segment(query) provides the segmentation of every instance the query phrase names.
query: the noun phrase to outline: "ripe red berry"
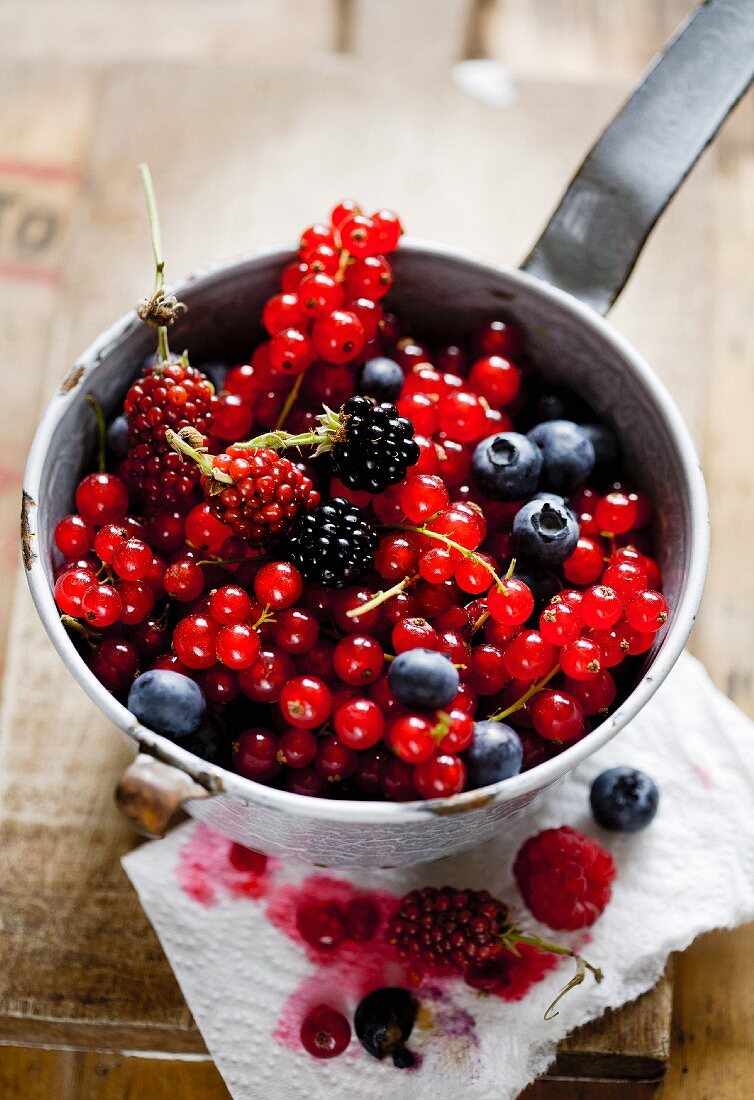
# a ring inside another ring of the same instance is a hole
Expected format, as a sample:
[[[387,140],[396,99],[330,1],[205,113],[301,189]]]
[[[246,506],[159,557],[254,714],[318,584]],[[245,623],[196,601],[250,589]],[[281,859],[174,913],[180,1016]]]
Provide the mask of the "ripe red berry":
[[[506,669],[511,676],[527,683],[545,676],[555,663],[555,649],[537,630],[526,630],[517,635],[506,647],[503,657]]]
[[[96,628],[103,628],[111,625],[117,621],[122,611],[122,601],[120,595],[112,585],[96,583],[87,588],[82,597],[80,614],[90,625]]]
[[[440,751],[432,758],[414,768],[414,782],[418,793],[423,799],[444,798],[461,792],[464,788],[466,780],[466,768],[461,758],[442,751],[442,746]]]
[[[261,646],[258,635],[248,623],[234,623],[222,627],[217,634],[215,640],[215,650],[217,658],[224,665],[235,670],[248,669],[254,664],[260,654]]]
[[[303,1048],[315,1058],[337,1058],[346,1048],[351,1041],[351,1027],[345,1015],[335,1009],[331,1009],[328,1004],[317,1004],[315,1008],[308,1011],[304,1019],[300,1033]]]
[[[563,689],[580,703],[583,713],[590,716],[602,712],[606,712],[615,700],[616,694],[616,686],[613,678],[606,668],[602,668],[595,678],[589,681],[579,681],[566,679]]]
[[[482,396],[494,407],[504,406],[512,402],[519,392],[521,381],[521,371],[506,358],[494,355],[484,357],[476,361],[472,367],[469,376],[469,383],[476,393]]]
[[[187,616],[176,624],[173,636],[173,646],[177,655],[187,667],[195,669],[209,668],[216,662],[215,641],[219,626],[214,620],[202,614],[195,613]]]
[[[198,549],[204,550],[213,555],[218,553],[225,542],[232,534],[230,527],[220,521],[213,512],[209,504],[203,503],[196,506],[189,511],[185,520],[185,540],[189,545]]]
[[[630,530],[635,526],[638,513],[637,503],[626,494],[621,492],[612,492],[598,500],[594,512],[594,516],[600,530],[614,534],[622,534]]]
[[[621,599],[625,602],[647,589],[648,585],[647,573],[638,560],[613,560],[603,574],[602,583],[613,588]]]
[[[373,700],[357,698],[344,703],[335,710],[334,721],[335,731],[343,744],[352,749],[365,750],[375,745],[381,740],[385,726],[384,718],[381,710]]]
[[[475,338],[475,345],[480,353],[486,355],[496,355],[515,358],[521,351],[523,342],[520,330],[514,323],[499,320],[488,322],[479,329]]]
[[[219,704],[226,704],[238,696],[240,689],[237,676],[233,670],[223,665],[215,665],[198,673],[197,680],[208,702]]]
[[[319,632],[319,624],[313,614],[298,607],[292,607],[282,611],[277,615],[273,630],[273,636],[276,644],[287,653],[298,655],[308,652],[313,647],[317,640]]]
[[[580,537],[573,552],[565,561],[562,566],[564,575],[571,584],[586,585],[592,584],[598,580],[602,574],[604,567],[604,557],[602,548],[596,540],[586,537]]]
[[[600,663],[601,651],[595,641],[585,637],[580,637],[561,648],[559,662],[562,670],[569,678],[580,681],[587,681],[594,678],[599,672],[601,667]]]
[[[432,733],[432,723],[420,714],[408,714],[400,717],[393,721],[388,729],[386,740],[389,746],[398,758],[409,764],[419,764],[433,757],[437,748],[437,744]]]
[[[54,592],[56,602],[63,613],[76,617],[81,616],[81,607],[83,596],[87,589],[96,584],[96,577],[93,571],[89,569],[72,566],[63,570],[56,580]]]
[[[599,630],[606,630],[613,626],[621,616],[623,609],[622,601],[614,589],[604,583],[587,589],[583,594],[579,609],[580,616],[586,626]]]
[[[653,590],[646,590],[636,595],[627,604],[625,610],[625,617],[628,624],[635,630],[641,633],[654,633],[660,629],[668,619],[668,607],[667,602],[661,593]]]
[[[513,627],[523,624],[531,615],[534,609],[534,598],[531,591],[526,584],[512,576],[505,584],[502,589],[495,587],[490,590],[487,597],[487,603],[490,616],[498,622],[507,627]]]
[[[312,343],[317,355],[329,363],[344,363],[355,359],[362,351],[366,338],[364,327],[359,317],[352,311],[340,309],[335,310],[318,318],[312,330]]]
[[[120,638],[108,637],[103,639],[90,656],[89,665],[94,674],[109,691],[118,694],[127,690],[138,672],[139,658],[138,652],[131,642]]]
[[[487,431],[487,409],[477,395],[465,390],[453,390],[440,403],[440,421],[442,429],[452,438],[463,443],[476,441]]]
[[[214,408],[212,427],[213,436],[223,440],[233,442],[247,437],[251,429],[254,419],[254,412],[253,405],[238,395],[229,393],[219,395]]]
[[[152,563],[152,551],[145,542],[136,538],[129,538],[118,543],[114,550],[112,558],[112,566],[115,573],[124,580],[136,581],[142,579],[148,572]]]
[[[380,229],[377,224],[372,218],[360,213],[353,213],[342,221],[338,227],[340,234],[342,246],[352,257],[363,257],[377,254],[380,249]]]
[[[355,772],[358,761],[358,753],[341,742],[337,737],[328,735],[319,738],[314,766],[319,775],[329,783],[339,783],[349,777]]]
[[[617,872],[611,854],[594,840],[565,825],[558,829],[548,829],[527,840],[519,851],[514,864],[514,874],[525,903],[536,918],[552,928],[574,930],[591,926],[604,909],[611,897],[611,885]]]
[[[331,713],[332,705],[332,695],[327,685],[320,679],[310,676],[299,676],[292,679],[283,686],[279,698],[279,706],[285,720],[295,727],[311,729],[323,724]]]
[[[465,678],[470,687],[480,695],[485,696],[494,695],[502,689],[508,678],[508,669],[503,659],[503,653],[501,649],[488,643],[483,643],[473,647],[471,651],[471,663]]]
[[[238,773],[246,778],[258,781],[269,780],[279,773],[282,766],[277,757],[278,739],[271,731],[257,727],[242,731],[232,745],[234,768]]]
[[[549,741],[561,743],[569,743],[579,738],[584,731],[583,720],[583,710],[577,699],[565,691],[549,689],[544,689],[533,697],[528,705],[529,711],[534,729],[542,737]]]
[[[375,569],[383,579],[396,581],[411,574],[415,568],[418,559],[419,549],[416,536],[407,532],[395,532],[382,537],[375,553]]]
[[[299,300],[299,293],[289,292],[284,292],[272,296],[265,304],[262,315],[262,322],[269,335],[273,336],[284,329],[302,324],[304,320],[304,315]]]
[[[358,685],[370,683],[376,679],[383,669],[384,659],[382,647],[372,636],[361,634],[354,634],[339,640],[333,654],[333,666],[338,676],[347,684]]]
[[[413,524],[421,524],[435,515],[447,506],[449,502],[449,494],[441,478],[435,475],[417,474],[407,478],[402,484],[400,494],[400,504],[405,515]]]
[[[156,597],[147,582],[141,582],[121,581],[116,587],[121,600],[122,606],[118,621],[129,626],[142,622],[153,609]]]
[[[242,670],[239,674],[239,683],[243,694],[258,703],[274,703],[279,699],[284,685],[292,680],[295,675],[295,667],[289,655],[278,649],[271,647],[264,647],[256,661],[250,668]]]
[[[302,729],[290,728],[282,732],[279,738],[277,756],[278,761],[295,769],[302,769],[311,764],[315,758],[317,746],[317,739],[311,731]]]
[[[274,370],[286,375],[297,375],[307,370],[316,357],[315,347],[310,337],[299,329],[290,327],[279,332],[270,340],[269,357],[270,363]]]
[[[91,550],[95,540],[95,533],[94,526],[80,515],[72,514],[62,518],[55,527],[54,536],[55,543],[58,549],[67,559],[75,559],[83,557]]]
[[[262,604],[275,609],[282,609],[292,606],[299,598],[303,589],[303,581],[301,575],[294,565],[285,561],[265,563],[258,572],[254,580],[254,589],[257,600]]]
[[[377,242],[382,252],[389,253],[396,249],[403,230],[400,220],[392,210],[382,208],[370,216],[377,227]]]
[[[583,627],[581,617],[572,605],[562,600],[554,600],[541,613],[539,623],[540,632],[547,640],[557,647],[561,647],[579,636]]]
[[[123,519],[128,509],[128,493],[122,480],[111,473],[102,472],[86,475],[79,484],[76,491],[76,507],[83,519],[91,524],[98,526],[108,523],[116,523]]]

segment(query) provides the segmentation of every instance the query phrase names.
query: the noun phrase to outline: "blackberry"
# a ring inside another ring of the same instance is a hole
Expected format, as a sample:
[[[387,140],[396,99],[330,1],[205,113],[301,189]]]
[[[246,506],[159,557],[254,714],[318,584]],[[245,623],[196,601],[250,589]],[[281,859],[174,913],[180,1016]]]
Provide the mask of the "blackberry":
[[[286,556],[300,571],[306,580],[328,588],[342,588],[372,570],[378,538],[376,532],[362,517],[358,508],[342,498],[334,498],[310,511],[298,516],[286,544]]]
[[[419,460],[419,448],[413,438],[414,430],[409,420],[399,415],[395,406],[388,403],[377,404],[369,398],[362,396],[353,396],[341,408],[340,413],[343,429],[335,438],[331,453],[331,472],[349,488],[376,494],[403,480],[409,468]]]

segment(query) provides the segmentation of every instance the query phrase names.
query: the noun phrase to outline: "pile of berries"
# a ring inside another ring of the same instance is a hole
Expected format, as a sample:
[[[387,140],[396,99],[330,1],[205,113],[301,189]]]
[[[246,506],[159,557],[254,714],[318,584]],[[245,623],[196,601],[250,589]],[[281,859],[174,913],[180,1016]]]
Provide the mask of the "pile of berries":
[[[544,1015],[551,1019],[562,996],[583,980],[588,970],[599,983],[603,974],[573,950],[518,928],[508,905],[487,891],[446,886],[415,889],[391,904],[384,918],[368,893],[343,902],[330,899],[299,901],[295,913],[296,931],[318,959],[330,961],[344,947],[373,943],[372,950],[420,996],[427,980],[455,978],[482,992],[506,996],[517,982],[538,980],[547,968],[547,956],[567,956],[576,961],[577,971]],[[595,840],[565,825],[528,838],[515,859],[514,871],[523,900],[538,919],[553,928],[574,930],[592,926],[609,902],[616,871],[611,854]],[[354,1020],[356,1035],[369,1052],[380,1060],[389,1054],[401,1068],[414,1062],[405,1046],[416,1016],[417,998],[407,989],[388,987],[369,994],[357,1007]],[[301,1045],[316,1058],[331,1058],[343,1053],[351,1039],[351,1026],[342,1011],[320,1003],[308,1011],[301,1026]]]
[[[622,475],[616,438],[575,395],[546,386],[526,356],[523,333],[511,321],[488,321],[465,344],[424,345],[408,335],[383,301],[394,280],[388,256],[399,243],[401,224],[388,210],[366,215],[351,201],[335,208],[329,223],[305,229],[297,260],[286,268],[261,317],[268,336],[240,365],[192,367],[165,354],[145,367],[106,434],[106,462],[80,482],[75,511],[56,526],[58,606],[96,676],[147,725],[248,778],[310,796],[403,800],[442,797],[505,779],[541,762],[586,735],[635,683],[637,659],[648,651],[669,615],[648,531],[652,506]]]

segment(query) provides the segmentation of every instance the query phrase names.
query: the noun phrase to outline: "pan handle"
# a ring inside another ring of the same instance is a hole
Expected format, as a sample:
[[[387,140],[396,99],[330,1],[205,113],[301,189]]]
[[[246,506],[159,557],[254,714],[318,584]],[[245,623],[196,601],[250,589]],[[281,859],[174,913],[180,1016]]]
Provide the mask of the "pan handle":
[[[171,826],[180,819],[185,801],[211,798],[213,792],[201,786],[184,772],[173,766],[165,763],[146,753],[140,752],[126,769],[116,787],[115,798],[117,807],[139,834],[153,839],[163,837]]]
[[[700,5],[680,28],[585,159],[534,247],[521,268],[576,297],[604,315],[622,290],[648,236],[662,212],[754,78],[754,0],[708,0]]]

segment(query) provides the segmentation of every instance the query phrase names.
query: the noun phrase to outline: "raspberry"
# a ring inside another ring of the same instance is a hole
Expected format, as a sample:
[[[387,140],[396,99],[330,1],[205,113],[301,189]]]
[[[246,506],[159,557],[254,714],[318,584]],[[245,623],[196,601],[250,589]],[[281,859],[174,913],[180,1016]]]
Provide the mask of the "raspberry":
[[[402,898],[386,929],[386,939],[408,966],[410,978],[418,983],[427,974],[443,975],[460,974],[471,986],[479,987],[479,974],[496,965],[502,966],[504,980],[495,982],[494,987],[505,985],[505,962],[520,954],[518,947],[525,945],[558,955],[567,955],[577,962],[577,975],[563,989],[545,1013],[545,1019],[552,1018],[554,1006],[566,992],[581,982],[587,968],[599,983],[602,979],[602,972],[571,950],[543,939],[535,934],[522,932],[512,923],[509,906],[488,892],[445,886],[440,889],[429,887],[412,891]]]
[[[214,456],[198,455],[203,474],[201,481],[206,499],[214,515],[237,535],[255,546],[272,541],[287,533],[298,515],[315,507],[319,502],[319,493],[313,488],[312,481],[288,459],[267,448],[256,450],[232,444],[221,454]]]
[[[514,866],[514,874],[525,903],[536,918],[554,929],[575,930],[591,926],[604,909],[611,897],[611,885],[617,872],[611,854],[596,841],[567,826],[556,829],[548,829],[527,840],[518,853]]]
[[[166,428],[176,431],[191,426],[203,436],[209,433],[216,400],[212,385],[201,371],[179,362],[151,366],[133,383],[126,396],[124,408],[129,431],[129,444],[124,471],[128,480],[142,493],[148,504],[168,508],[183,501],[198,484],[201,471],[172,450],[166,439]]]

